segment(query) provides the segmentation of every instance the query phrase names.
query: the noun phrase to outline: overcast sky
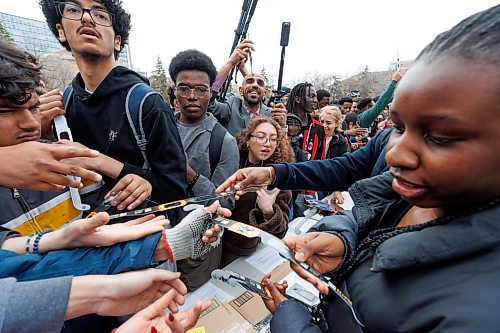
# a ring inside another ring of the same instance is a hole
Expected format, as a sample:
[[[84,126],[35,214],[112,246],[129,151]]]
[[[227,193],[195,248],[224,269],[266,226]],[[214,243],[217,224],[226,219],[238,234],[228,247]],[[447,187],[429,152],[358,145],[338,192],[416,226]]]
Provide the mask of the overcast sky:
[[[372,1],[368,0],[259,0],[249,30],[249,36],[255,43],[256,51],[253,58],[253,70],[259,73],[263,65],[276,83],[281,50],[279,45],[282,21],[291,21],[290,43],[286,50],[284,83],[297,81],[309,73],[338,74],[344,77],[358,72],[366,66],[371,70],[386,70],[398,55],[401,60],[413,59],[438,33],[448,29],[469,15],[497,4],[499,0],[425,0],[415,1],[387,0]],[[130,43],[133,66],[145,72],[151,72],[159,55],[167,68],[171,58],[180,51],[190,48],[195,48],[208,54],[218,68],[227,60],[241,12],[242,0],[124,0],[125,7],[132,15],[132,29]],[[0,0],[0,11],[40,20],[44,19],[36,0]]]

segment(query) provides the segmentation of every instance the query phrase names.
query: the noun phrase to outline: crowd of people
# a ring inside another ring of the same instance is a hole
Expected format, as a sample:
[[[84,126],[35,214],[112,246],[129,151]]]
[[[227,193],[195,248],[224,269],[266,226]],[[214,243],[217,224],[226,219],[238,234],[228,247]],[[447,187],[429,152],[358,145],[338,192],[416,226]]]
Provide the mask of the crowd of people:
[[[500,290],[499,247],[500,155],[494,145],[500,137],[499,89],[500,5],[473,15],[439,36],[425,48],[405,75],[396,70],[383,94],[374,98],[353,93],[335,101],[329,92],[304,81],[275,95],[265,87],[265,78],[245,69],[254,49],[254,41],[242,40],[218,71],[208,54],[192,49],[179,52],[171,61],[168,70],[173,85],[166,99],[149,87],[147,79],[115,62],[129,37],[131,18],[118,0],[38,1],[52,33],[73,56],[80,71],[67,88],[45,91],[37,58],[0,37],[0,283],[0,332],[184,332],[194,326],[200,314],[211,305],[201,301],[188,311],[178,311],[186,294],[207,282],[211,272],[255,251],[260,239],[248,239],[213,224],[214,213],[254,226],[283,239],[290,221],[303,215],[309,196],[320,199],[332,193],[330,204],[336,209],[344,200],[341,192],[348,190],[355,204],[352,211],[339,211],[315,224],[306,234],[285,239],[299,262],[305,262],[329,278],[352,300],[352,307],[331,293],[323,282],[298,266],[291,267],[323,294],[320,307],[311,313],[304,305],[285,296],[287,284],[274,283],[268,274],[262,281],[274,297],[263,301],[272,314],[271,332],[444,332],[495,331],[499,323],[494,308],[498,303],[495,291]],[[193,211],[169,210],[166,216],[147,215],[136,219],[111,219],[109,215],[188,198],[214,195],[232,189],[237,193],[216,201],[208,199]],[[223,85],[234,67],[244,76],[240,87],[223,99]],[[63,138],[56,125],[65,119],[72,135]],[[74,200],[91,208],[85,213]]]

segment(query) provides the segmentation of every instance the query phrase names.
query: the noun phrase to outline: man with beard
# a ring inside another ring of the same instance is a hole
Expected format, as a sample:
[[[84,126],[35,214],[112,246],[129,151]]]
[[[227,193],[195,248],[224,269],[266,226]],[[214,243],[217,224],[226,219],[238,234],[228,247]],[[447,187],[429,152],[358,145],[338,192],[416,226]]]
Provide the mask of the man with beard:
[[[185,198],[187,188],[186,161],[180,138],[176,128],[173,112],[157,93],[144,94],[142,109],[130,111],[138,114],[137,120],[144,135],[139,142],[140,133],[134,133],[135,128],[130,125],[126,110],[129,93],[133,87],[147,88],[147,80],[132,70],[117,65],[116,60],[127,42],[130,29],[130,16],[122,7],[122,2],[118,0],[76,0],[68,1],[40,0],[39,2],[49,27],[64,47],[73,54],[80,72],[74,79],[71,85],[73,90],[66,107],[66,115],[74,140],[120,161],[124,164],[116,178],[120,178],[127,174],[137,174],[152,183],[152,200],[159,202],[167,202]],[[106,186],[112,186],[116,182],[110,177],[105,177]],[[136,193],[132,189],[131,196]]]
[[[274,118],[284,129],[286,120],[286,110],[283,104],[279,103],[270,108],[265,105],[263,101],[267,94],[264,78],[261,75],[253,73],[247,73],[245,66],[245,62],[250,58],[253,47],[253,43],[248,40],[244,40],[238,45],[226,64],[220,68],[216,79],[212,87],[213,96],[208,109],[228,131],[231,135],[235,136],[241,132],[246,126],[250,119],[259,115]],[[241,97],[233,96],[224,102],[218,102],[215,98],[231,69],[237,66],[244,77],[243,83],[239,90]]]

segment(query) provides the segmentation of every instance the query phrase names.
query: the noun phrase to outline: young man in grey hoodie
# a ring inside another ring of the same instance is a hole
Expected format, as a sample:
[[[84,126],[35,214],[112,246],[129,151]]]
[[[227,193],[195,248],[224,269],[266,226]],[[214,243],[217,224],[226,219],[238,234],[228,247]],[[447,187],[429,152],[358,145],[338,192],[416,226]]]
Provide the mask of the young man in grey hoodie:
[[[211,96],[210,88],[214,81],[217,74],[217,70],[209,57],[200,51],[194,50],[186,50],[178,54],[173,58],[169,67],[169,73],[175,85],[175,95],[180,112],[176,113],[176,122],[178,130],[187,158],[188,195],[193,197],[215,193],[216,188],[239,168],[239,153],[235,138],[225,129],[220,125],[215,117],[207,111]],[[221,246],[200,259],[188,259],[177,264],[182,273],[187,287],[192,290],[197,288],[210,279],[210,273],[219,266],[221,254]],[[221,204],[227,208],[231,209],[235,206],[232,198],[227,200],[221,200]]]

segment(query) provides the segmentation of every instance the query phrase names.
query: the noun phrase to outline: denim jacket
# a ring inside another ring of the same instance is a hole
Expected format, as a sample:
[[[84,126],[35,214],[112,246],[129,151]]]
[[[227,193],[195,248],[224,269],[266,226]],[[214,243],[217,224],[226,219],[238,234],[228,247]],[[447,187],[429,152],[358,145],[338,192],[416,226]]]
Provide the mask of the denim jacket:
[[[76,276],[95,274],[113,274],[151,267],[155,249],[162,233],[156,233],[137,240],[124,243],[119,243],[109,247],[89,248],[79,248],[67,250],[52,251],[42,255],[36,254],[22,255],[6,250],[0,250],[0,278],[13,277],[20,281],[30,281],[71,275]],[[10,231],[0,228],[0,245]]]

